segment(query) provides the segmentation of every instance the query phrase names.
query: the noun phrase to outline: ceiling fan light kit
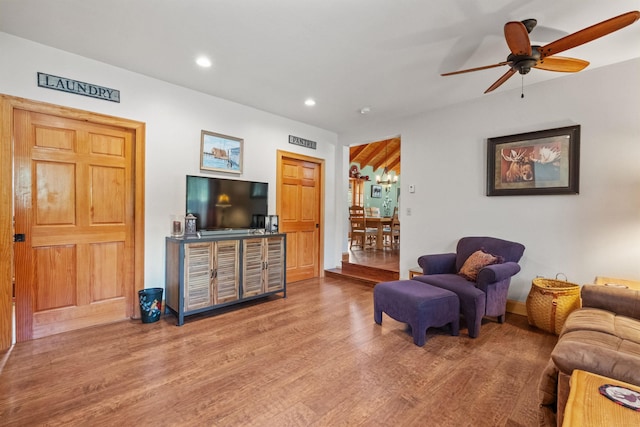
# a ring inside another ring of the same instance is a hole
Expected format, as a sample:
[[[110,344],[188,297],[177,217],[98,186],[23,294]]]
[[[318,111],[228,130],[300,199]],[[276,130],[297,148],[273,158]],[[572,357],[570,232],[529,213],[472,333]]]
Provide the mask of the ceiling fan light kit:
[[[538,20],[528,19],[521,22],[515,21],[506,23],[504,27],[505,40],[511,52],[505,61],[495,64],[441,74],[443,76],[447,76],[483,70],[508,65],[510,69],[488,88],[484,93],[493,91],[504,83],[517,72],[524,76],[533,68],[557,72],[578,72],[588,66],[590,62],[580,59],[555,56],[556,54],[589,42],[621,29],[636,22],[640,17],[640,11],[631,11],[583,29],[554,41],[544,46],[532,46],[530,41],[529,34],[536,26]]]

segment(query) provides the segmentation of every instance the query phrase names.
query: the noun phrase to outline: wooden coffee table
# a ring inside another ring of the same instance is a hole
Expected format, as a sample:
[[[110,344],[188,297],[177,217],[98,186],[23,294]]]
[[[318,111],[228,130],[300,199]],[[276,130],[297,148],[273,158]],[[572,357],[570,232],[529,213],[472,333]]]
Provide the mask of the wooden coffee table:
[[[630,289],[636,290],[640,290],[640,281],[624,279],[607,277],[603,276],[597,276],[595,279],[594,284],[598,285],[626,287]]]
[[[614,426],[618,427],[627,426],[640,426],[640,412],[625,407],[602,395],[599,391],[599,387],[607,384],[624,387],[640,393],[640,387],[581,370],[574,370],[570,379],[570,392],[564,414],[563,427],[589,427]]]

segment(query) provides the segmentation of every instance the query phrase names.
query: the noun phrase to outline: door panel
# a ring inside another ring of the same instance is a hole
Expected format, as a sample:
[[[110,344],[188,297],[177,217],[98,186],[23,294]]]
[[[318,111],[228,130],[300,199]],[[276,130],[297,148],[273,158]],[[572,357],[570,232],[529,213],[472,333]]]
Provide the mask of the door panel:
[[[218,241],[216,244],[215,277],[215,283],[214,304],[218,304],[237,300],[239,297],[239,243],[236,239],[231,241]]]
[[[91,302],[95,302],[124,296],[124,292],[125,278],[123,274],[125,270],[124,266],[125,262],[124,256],[125,252],[125,248],[123,242],[111,242],[107,243],[96,243],[89,245],[90,254],[91,288]]]
[[[35,212],[35,224],[39,226],[71,225],[75,223],[75,188],[74,184],[76,180],[75,175],[75,165],[71,164],[60,163],[42,162],[36,161],[34,164],[36,175],[36,196],[33,208]],[[52,177],[55,176],[56,180],[48,180],[47,177]]]
[[[126,205],[125,200],[126,193],[125,189],[126,181],[125,172],[124,168],[104,167],[94,166],[90,168],[91,174],[91,180],[90,185],[92,189],[91,200],[92,209],[90,220],[92,225],[99,224],[124,224],[126,219],[125,214],[125,209]]]
[[[21,341],[64,331],[127,318],[132,315],[134,280],[134,248],[133,131],[121,128],[16,109],[14,116],[15,148],[15,206],[16,230],[26,233],[26,241],[15,246],[17,340]]]
[[[36,282],[36,311],[41,311],[75,305],[77,297],[75,288],[76,278],[75,270],[76,260],[76,246],[54,246],[39,248],[35,248]]]
[[[297,233],[297,240],[298,252],[297,256],[298,260],[298,268],[313,268],[315,263],[316,247],[316,231],[315,230],[302,230]]]
[[[202,243],[191,243],[185,246],[185,281],[188,285],[184,288],[184,310],[188,311],[210,306],[213,302],[213,296],[211,282],[211,278],[213,254],[213,243],[208,242]]]
[[[263,289],[263,243],[262,239],[245,239],[243,242],[243,269],[242,294],[243,298],[257,295],[264,292]]]
[[[265,281],[265,292],[277,291],[284,288],[284,274],[283,255],[284,247],[283,243],[284,239],[283,237],[272,237],[267,240],[267,258],[268,266]]]

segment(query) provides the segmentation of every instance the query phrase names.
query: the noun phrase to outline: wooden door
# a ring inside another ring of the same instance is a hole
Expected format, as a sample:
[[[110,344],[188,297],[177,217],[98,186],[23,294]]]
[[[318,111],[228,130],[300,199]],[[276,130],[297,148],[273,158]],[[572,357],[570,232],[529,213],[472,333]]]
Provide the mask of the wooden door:
[[[14,130],[15,231],[25,235],[25,241],[14,245],[16,292],[16,333],[18,342],[65,331],[128,318],[133,315],[135,260],[134,146],[135,132],[123,127],[105,125],[24,110],[15,110],[13,118]]]
[[[287,234],[286,263],[287,271],[286,276],[288,281],[293,282],[320,276],[321,254],[321,218],[322,184],[322,161],[304,156],[279,152],[278,165],[278,180],[277,211],[280,222],[280,231]]]

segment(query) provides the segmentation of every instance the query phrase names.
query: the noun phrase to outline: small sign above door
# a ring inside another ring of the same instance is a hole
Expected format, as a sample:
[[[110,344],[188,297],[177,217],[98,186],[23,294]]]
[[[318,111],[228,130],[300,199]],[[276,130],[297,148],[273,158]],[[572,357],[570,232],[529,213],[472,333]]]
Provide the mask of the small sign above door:
[[[316,142],[295,136],[291,135],[289,135],[289,143],[292,144],[301,146],[313,149],[316,149]]]
[[[88,83],[38,72],[37,74],[38,82],[38,86],[55,90],[87,96],[119,103],[120,101],[120,91],[115,89],[108,88]]]

